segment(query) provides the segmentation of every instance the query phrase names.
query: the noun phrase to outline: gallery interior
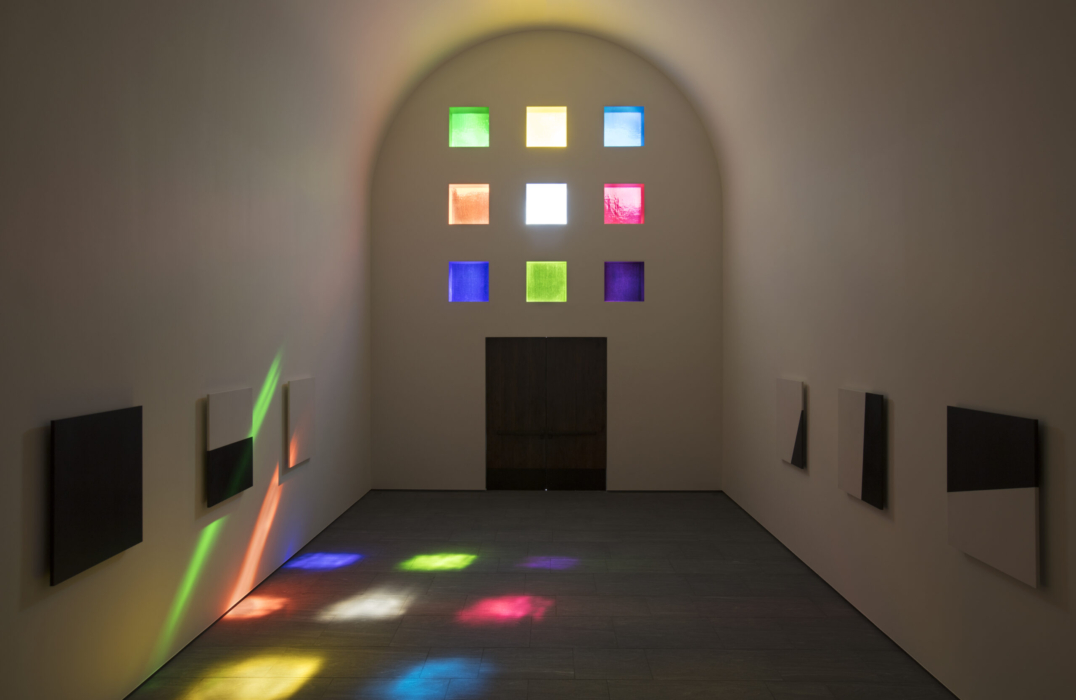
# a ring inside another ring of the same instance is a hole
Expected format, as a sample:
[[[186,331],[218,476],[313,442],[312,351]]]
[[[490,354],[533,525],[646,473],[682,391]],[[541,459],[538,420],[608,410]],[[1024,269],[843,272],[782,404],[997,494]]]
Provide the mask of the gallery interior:
[[[1076,4],[1049,0],[393,0],[192,0],[185,2],[10,0],[0,7],[0,279],[5,387],[0,434],[6,488],[0,495],[0,696],[14,700],[594,699],[1057,699],[1076,696],[1076,82]]]

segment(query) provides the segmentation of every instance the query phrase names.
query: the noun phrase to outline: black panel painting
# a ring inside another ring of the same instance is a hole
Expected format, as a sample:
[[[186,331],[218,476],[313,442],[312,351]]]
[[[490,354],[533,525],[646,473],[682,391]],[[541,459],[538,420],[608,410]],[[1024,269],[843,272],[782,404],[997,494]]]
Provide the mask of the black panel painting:
[[[861,492],[861,500],[880,509],[885,508],[886,486],[886,439],[885,396],[866,392],[865,399],[863,453],[863,466]]]
[[[206,475],[205,482],[207,506],[213,506],[253,486],[253,437],[248,438],[208,451],[206,455]]]
[[[998,489],[1029,488],[1038,486],[1038,422],[1035,420],[949,406],[947,410],[948,492]]]
[[[805,457],[806,453],[806,436],[805,411],[801,409],[797,431],[791,460],[791,464],[802,469],[806,468],[806,461]]]
[[[142,407],[119,410],[53,421],[51,432],[51,528],[50,534],[51,584],[56,585],[129,548],[142,541]]]

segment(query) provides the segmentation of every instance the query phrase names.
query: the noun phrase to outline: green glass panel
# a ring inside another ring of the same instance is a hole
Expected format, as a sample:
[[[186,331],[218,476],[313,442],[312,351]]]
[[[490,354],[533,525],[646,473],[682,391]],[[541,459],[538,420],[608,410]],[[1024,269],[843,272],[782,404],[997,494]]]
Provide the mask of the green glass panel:
[[[489,147],[489,107],[450,107],[450,122],[449,127],[450,147]]]
[[[527,262],[527,302],[567,302],[567,262]]]

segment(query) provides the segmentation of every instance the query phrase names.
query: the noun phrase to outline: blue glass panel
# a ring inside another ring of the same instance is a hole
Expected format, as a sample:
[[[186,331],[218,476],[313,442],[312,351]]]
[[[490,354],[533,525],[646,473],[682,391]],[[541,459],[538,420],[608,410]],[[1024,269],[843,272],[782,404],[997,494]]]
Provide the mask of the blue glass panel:
[[[489,302],[489,262],[449,262],[449,302]]]
[[[604,147],[642,147],[644,143],[644,108],[640,106],[606,106],[604,117]]]

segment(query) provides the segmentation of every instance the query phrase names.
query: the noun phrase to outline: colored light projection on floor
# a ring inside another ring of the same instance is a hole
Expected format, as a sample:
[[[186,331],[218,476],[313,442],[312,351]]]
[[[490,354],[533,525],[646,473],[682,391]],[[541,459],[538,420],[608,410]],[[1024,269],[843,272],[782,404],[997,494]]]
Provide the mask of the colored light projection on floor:
[[[480,225],[489,224],[489,184],[449,184],[449,212],[448,216],[450,225]]]
[[[369,694],[369,697],[385,698],[383,700],[442,700],[445,696],[445,679],[466,679],[463,685],[453,690],[466,692],[458,696],[471,698],[486,697],[484,693],[486,678],[477,677],[477,669],[474,660],[452,657],[443,659],[428,659],[425,663],[415,665],[399,678],[390,682],[382,693]],[[488,671],[492,668],[487,664],[484,669]],[[458,697],[453,692],[452,697]]]
[[[279,463],[274,468],[268,489],[262,503],[240,572],[231,597],[232,606],[246,596],[254,586],[255,580],[264,550],[278,507],[282,488],[279,483]]]
[[[253,410],[251,436],[256,441],[259,432],[273,398],[280,379],[280,367],[283,351],[282,347],[277,353],[271,365],[257,399]]]
[[[527,261],[526,284],[527,302],[567,302],[567,262],[535,262]]]
[[[559,183],[527,183],[526,188],[525,219],[527,225],[567,225],[567,184]]]
[[[316,674],[323,664],[322,658],[316,656],[280,655],[258,656],[242,662],[219,667],[200,680],[182,700],[286,700],[294,695]]]
[[[605,302],[644,302],[644,262],[605,262]]]
[[[604,191],[604,224],[644,224],[645,214],[644,184],[605,184]]]
[[[290,601],[288,598],[268,596],[248,596],[235,606],[225,615],[225,619],[254,619],[264,617],[283,610],[287,608]]]
[[[544,107],[527,107],[526,134],[527,147],[567,147],[567,107],[546,106]]]
[[[403,570],[420,571],[459,570],[469,566],[477,557],[476,555],[466,554],[443,553],[428,555],[418,555],[400,564],[399,568]]]
[[[456,621],[471,625],[493,624],[519,621],[525,618],[530,618],[534,620],[541,620],[554,603],[553,599],[531,596],[505,596],[481,600],[457,614]]]
[[[166,658],[184,615],[192,593],[200,577],[203,568],[222,530],[227,517],[227,515],[207,525],[200,534],[195,547],[194,552],[178,588],[163,630],[154,652],[153,661],[154,668],[159,667]]]
[[[518,568],[523,568],[549,570],[566,570],[574,568],[578,563],[578,559],[570,557],[531,556],[526,558],[523,562],[518,565]]]
[[[321,611],[318,616],[319,621],[328,622],[361,619],[387,619],[397,617],[404,614],[407,610],[413,598],[412,594],[379,590],[372,590],[335,603]]]
[[[299,569],[311,571],[323,571],[332,570],[352,565],[362,559],[362,555],[351,553],[332,553],[316,552],[303,554],[287,562],[283,568],[290,569]]]
[[[644,108],[640,106],[606,106],[604,110],[604,147],[642,147],[644,143]]]
[[[450,107],[449,130],[449,147],[489,147],[489,129],[490,123],[488,107]]]
[[[477,261],[460,261],[449,263],[449,302],[489,302],[489,263]]]

